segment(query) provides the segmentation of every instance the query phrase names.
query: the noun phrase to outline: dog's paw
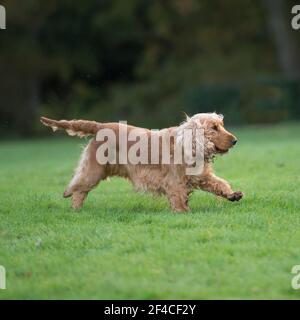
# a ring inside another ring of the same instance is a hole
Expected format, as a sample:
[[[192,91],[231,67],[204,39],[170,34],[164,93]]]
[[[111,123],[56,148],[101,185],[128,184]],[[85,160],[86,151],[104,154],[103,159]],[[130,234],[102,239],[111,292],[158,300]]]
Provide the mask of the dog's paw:
[[[235,192],[231,194],[227,197],[228,200],[233,202],[234,201],[239,201],[244,196],[243,192],[239,191],[238,191],[236,192]]]
[[[72,196],[72,192],[70,192],[66,190],[63,194],[64,199],[65,198],[68,198]]]

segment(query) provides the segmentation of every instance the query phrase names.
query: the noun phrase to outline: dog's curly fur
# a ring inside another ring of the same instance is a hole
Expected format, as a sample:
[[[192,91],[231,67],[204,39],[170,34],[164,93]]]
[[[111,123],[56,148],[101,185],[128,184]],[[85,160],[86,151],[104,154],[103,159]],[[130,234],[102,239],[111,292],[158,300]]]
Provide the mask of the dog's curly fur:
[[[115,175],[129,179],[133,184],[136,190],[146,190],[156,194],[163,194],[167,196],[171,206],[174,211],[185,211],[189,210],[188,203],[189,196],[194,189],[201,189],[232,201],[238,201],[243,197],[243,193],[239,191],[233,192],[228,182],[214,175],[212,164],[212,160],[216,155],[226,153],[237,141],[234,135],[233,135],[224,128],[223,120],[223,116],[215,113],[200,113],[186,119],[181,125],[157,131],[160,140],[160,145],[165,136],[171,136],[175,138],[171,142],[171,154],[175,143],[183,143],[183,133],[185,129],[202,129],[204,133],[204,144],[202,141],[202,148],[204,148],[204,168],[201,174],[197,175],[186,175],[186,164],[148,164],[110,164],[100,165],[96,159],[96,155],[97,149],[101,143],[92,138],[83,151],[79,164],[72,179],[64,193],[64,197],[72,197],[72,207],[76,209],[81,208],[85,199],[90,191],[99,184],[100,181]],[[128,132],[137,127],[118,123],[100,123],[92,121],[78,120],[67,121],[65,120],[58,121],[49,119],[42,117],[41,121],[44,125],[49,126],[55,131],[58,129],[65,129],[69,135],[77,135],[81,137],[90,135],[95,136],[100,129],[106,128],[111,129],[115,132],[117,137],[121,126],[125,126]],[[193,148],[199,142],[193,136]],[[151,137],[150,130],[145,130],[146,134]],[[118,145],[119,142],[117,138],[117,151],[119,150]],[[151,154],[151,147],[149,147],[149,157]]]

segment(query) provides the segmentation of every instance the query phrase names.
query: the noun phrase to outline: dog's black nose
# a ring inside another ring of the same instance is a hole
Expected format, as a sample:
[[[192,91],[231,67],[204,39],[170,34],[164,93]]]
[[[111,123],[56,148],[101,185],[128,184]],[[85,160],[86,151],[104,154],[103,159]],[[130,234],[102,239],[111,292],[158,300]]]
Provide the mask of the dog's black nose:
[[[236,144],[238,140],[237,139],[233,139],[235,140],[232,140],[232,145],[236,145]]]

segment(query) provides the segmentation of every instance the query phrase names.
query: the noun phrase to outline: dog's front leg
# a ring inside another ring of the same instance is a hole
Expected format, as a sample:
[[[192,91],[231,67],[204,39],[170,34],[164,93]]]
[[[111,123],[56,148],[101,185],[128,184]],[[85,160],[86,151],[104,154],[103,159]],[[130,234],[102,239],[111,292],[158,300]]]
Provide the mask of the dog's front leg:
[[[204,179],[202,181],[201,179],[200,188],[205,191],[210,192],[218,196],[220,196],[229,200],[230,201],[239,201],[243,196],[243,192],[239,191],[234,192],[231,187],[227,181],[218,177],[213,174],[209,175],[206,175]]]
[[[187,190],[183,189],[176,188],[172,188],[166,191],[168,199],[170,203],[171,207],[173,211],[182,212],[186,212],[190,210],[188,204],[188,194]]]

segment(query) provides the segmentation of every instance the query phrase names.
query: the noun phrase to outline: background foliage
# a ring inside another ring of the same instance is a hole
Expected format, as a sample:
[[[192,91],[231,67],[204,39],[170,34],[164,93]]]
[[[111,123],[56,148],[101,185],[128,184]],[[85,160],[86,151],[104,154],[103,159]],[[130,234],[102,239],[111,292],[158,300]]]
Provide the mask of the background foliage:
[[[41,114],[57,118],[84,118],[105,121],[126,120],[136,125],[155,128],[172,125],[182,120],[182,112],[191,113],[216,110],[225,114],[228,122],[237,124],[266,122],[270,123],[299,117],[300,109],[298,48],[300,31],[293,31],[290,24],[293,1],[245,0],[164,0],[102,0],[94,1],[74,0],[28,1],[1,0],[7,11],[7,30],[1,30],[0,37],[0,133],[26,136],[42,133],[38,118]]]

